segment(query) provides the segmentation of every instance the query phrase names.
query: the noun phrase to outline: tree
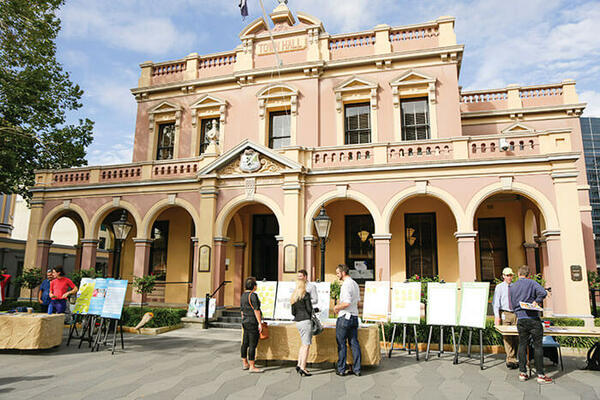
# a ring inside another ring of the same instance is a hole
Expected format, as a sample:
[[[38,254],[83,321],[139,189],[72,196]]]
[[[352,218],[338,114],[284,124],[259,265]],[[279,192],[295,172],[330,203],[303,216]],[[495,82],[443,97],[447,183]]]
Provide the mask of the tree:
[[[0,193],[17,193],[28,199],[32,196],[28,189],[35,184],[34,170],[39,169],[51,169],[87,165],[85,149],[92,141],[93,122],[88,119],[81,120],[76,124],[67,124],[67,112],[76,110],[83,106],[80,102],[83,92],[79,86],[71,82],[69,74],[56,59],[56,47],[55,40],[60,29],[60,21],[55,14],[65,0],[0,0]]]
[[[137,293],[143,296],[150,293],[154,290],[158,276],[156,275],[148,275],[140,277],[133,276],[133,285]],[[140,303],[140,308],[144,307],[143,306],[143,299]]]
[[[33,290],[37,287],[42,283],[44,279],[44,275],[42,273],[41,269],[30,268],[32,269],[25,269],[22,274],[15,279],[16,284],[26,288],[30,290],[30,305],[32,304]]]

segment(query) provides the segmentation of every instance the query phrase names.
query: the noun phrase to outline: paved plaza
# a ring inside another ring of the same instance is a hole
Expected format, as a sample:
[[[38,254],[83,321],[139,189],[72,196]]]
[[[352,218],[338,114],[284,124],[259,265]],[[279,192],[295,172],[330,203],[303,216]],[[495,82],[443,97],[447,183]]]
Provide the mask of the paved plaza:
[[[384,358],[379,367],[364,369],[361,377],[338,377],[329,364],[312,366],[313,377],[301,378],[295,371],[293,362],[271,362],[265,366],[264,374],[250,374],[240,369],[239,350],[239,331],[213,329],[206,331],[188,328],[156,336],[125,335],[125,351],[118,350],[113,357],[107,349],[94,354],[73,344],[44,352],[0,352],[3,366],[0,373],[0,398],[5,399],[222,399],[407,399],[411,398],[420,399],[600,399],[600,372],[578,370],[585,363],[583,358],[564,357],[565,369],[564,373],[548,364],[548,374],[556,379],[554,384],[541,386],[533,380],[523,383],[518,381],[516,371],[507,371],[501,356],[489,356],[486,360],[486,370],[480,371],[478,361],[461,358],[462,364],[453,365],[450,355],[419,362],[404,352],[395,352],[391,359]]]

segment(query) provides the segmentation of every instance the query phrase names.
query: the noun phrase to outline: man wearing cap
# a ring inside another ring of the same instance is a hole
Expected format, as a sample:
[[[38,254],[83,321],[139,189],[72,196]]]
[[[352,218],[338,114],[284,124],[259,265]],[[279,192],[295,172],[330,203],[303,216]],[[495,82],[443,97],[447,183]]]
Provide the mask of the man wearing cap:
[[[503,282],[499,283],[495,288],[493,300],[493,309],[495,317],[495,325],[511,325],[515,326],[517,324],[517,320],[512,308],[510,298],[509,286],[512,282],[513,276],[514,274],[511,268],[505,267],[502,272]],[[504,346],[506,354],[506,366],[511,369],[516,369],[518,366],[516,355],[518,343],[518,336],[503,336]]]

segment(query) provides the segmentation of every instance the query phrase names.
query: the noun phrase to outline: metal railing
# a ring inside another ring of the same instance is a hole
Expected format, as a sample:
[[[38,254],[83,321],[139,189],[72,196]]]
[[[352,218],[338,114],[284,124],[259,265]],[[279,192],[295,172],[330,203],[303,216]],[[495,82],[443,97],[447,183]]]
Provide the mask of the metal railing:
[[[207,293],[205,299],[205,308],[204,319],[203,328],[208,330],[209,326],[208,322],[209,318],[209,303],[211,298],[213,298],[216,293],[228,283],[231,283],[231,281],[224,280],[221,283],[217,288],[212,294]]]

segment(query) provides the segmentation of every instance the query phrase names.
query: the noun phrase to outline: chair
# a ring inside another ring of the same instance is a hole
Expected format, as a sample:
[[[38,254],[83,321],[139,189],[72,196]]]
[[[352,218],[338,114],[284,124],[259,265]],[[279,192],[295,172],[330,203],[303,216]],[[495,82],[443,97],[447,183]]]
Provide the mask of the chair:
[[[545,348],[554,348],[558,350],[559,359],[561,371],[564,371],[563,363],[562,359],[561,348],[560,344],[551,336],[544,336],[542,342],[542,347]]]

